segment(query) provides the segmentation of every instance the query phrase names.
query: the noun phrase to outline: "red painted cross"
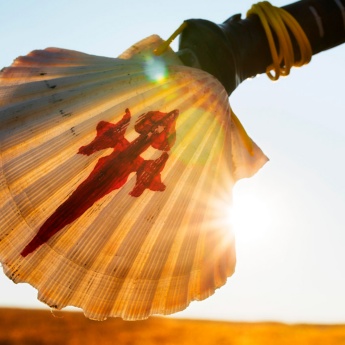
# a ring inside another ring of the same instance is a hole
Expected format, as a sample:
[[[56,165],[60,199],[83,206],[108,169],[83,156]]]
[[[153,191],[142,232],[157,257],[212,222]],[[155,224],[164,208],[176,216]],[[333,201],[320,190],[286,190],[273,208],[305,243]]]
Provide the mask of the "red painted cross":
[[[127,181],[128,177],[132,172],[136,172],[136,183],[130,195],[137,198],[147,189],[154,191],[165,191],[165,186],[161,181],[161,173],[169,156],[167,152],[174,144],[176,136],[175,125],[179,113],[177,109],[167,113],[156,111],[152,111],[142,114],[135,125],[136,132],[141,134],[130,143],[124,136],[132,115],[127,108],[125,114],[121,120],[115,124],[104,121],[99,122],[95,139],[88,145],[80,147],[78,154],[90,155],[94,152],[108,148],[113,148],[113,152],[107,156],[100,158],[90,174],[76,189],[64,203],[60,205],[41,227],[36,235],[20,254],[24,257],[29,254],[48,241],[52,236],[77,219],[97,201],[114,190],[122,187]],[[163,151],[160,157],[154,160],[144,160],[140,155],[150,147]]]

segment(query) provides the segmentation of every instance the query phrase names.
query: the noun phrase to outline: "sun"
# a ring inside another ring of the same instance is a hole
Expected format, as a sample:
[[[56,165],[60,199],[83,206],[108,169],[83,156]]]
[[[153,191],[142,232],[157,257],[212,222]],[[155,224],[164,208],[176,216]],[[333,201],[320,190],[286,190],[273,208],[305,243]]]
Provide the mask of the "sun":
[[[255,194],[255,192],[245,188],[240,188],[243,186],[235,186],[233,193],[233,203],[231,207],[231,219],[228,220],[232,225],[236,238],[237,243],[241,242],[245,243],[252,242],[256,242],[260,240],[264,240],[268,233],[273,221],[273,208],[268,199],[259,194]]]

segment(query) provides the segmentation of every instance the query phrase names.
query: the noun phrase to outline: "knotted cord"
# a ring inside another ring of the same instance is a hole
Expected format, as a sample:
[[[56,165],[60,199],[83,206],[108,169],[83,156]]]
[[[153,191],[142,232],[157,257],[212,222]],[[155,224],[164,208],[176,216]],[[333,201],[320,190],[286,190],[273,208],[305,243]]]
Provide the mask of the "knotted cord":
[[[258,15],[263,26],[268,40],[273,62],[266,70],[266,73],[271,80],[276,80],[281,76],[279,75],[286,76],[290,73],[291,66],[299,67],[308,63],[311,59],[312,53],[312,49],[308,39],[302,28],[292,15],[285,10],[274,6],[265,1],[254,5],[252,7],[247,13],[247,17],[254,14]],[[295,61],[293,46],[288,29],[290,31],[297,43],[301,57],[299,61]],[[275,35],[277,42],[273,39]],[[274,70],[274,74],[270,72]]]
[[[271,80],[277,80],[281,76],[287,76],[293,66],[298,67],[308,63],[311,59],[312,55],[312,49],[308,39],[302,28],[294,17],[290,13],[283,9],[272,5],[267,1],[263,1],[253,5],[247,13],[247,17],[251,15],[258,15],[265,32],[268,41],[273,63],[266,68],[266,73]],[[183,22],[181,26],[163,43],[153,52],[158,56],[164,53],[171,43],[187,26],[187,22]],[[299,61],[295,60],[292,38],[296,41],[301,56]]]

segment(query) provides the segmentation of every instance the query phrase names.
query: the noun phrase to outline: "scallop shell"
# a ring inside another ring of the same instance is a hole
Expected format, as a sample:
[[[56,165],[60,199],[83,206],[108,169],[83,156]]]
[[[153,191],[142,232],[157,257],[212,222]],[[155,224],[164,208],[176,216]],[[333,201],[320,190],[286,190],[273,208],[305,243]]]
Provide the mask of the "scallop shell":
[[[145,319],[153,314],[170,314],[184,309],[192,300],[202,300],[214,293],[234,271],[235,263],[234,239],[229,221],[232,187],[236,179],[253,175],[267,160],[261,151],[247,136],[238,120],[231,112],[226,92],[216,79],[203,71],[183,66],[171,50],[159,58],[151,52],[162,42],[157,36],[152,36],[136,44],[118,58],[99,57],[74,51],[54,48],[34,51],[15,60],[12,66],[2,70],[0,82],[0,258],[6,275],[16,283],[27,282],[37,289],[39,300],[58,310],[68,305],[82,308],[87,317],[98,320],[119,316],[127,320]]]

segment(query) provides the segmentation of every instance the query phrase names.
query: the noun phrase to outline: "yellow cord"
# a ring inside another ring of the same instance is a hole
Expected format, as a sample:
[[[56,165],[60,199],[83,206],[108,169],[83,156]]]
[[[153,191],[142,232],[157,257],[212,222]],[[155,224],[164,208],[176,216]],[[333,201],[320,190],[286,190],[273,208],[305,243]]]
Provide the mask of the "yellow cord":
[[[312,52],[311,46],[306,35],[301,27],[291,14],[281,8],[276,7],[265,1],[257,4],[253,5],[251,9],[247,12],[247,16],[254,14],[258,15],[264,28],[268,40],[273,62],[274,63],[266,68],[266,73],[271,80],[277,80],[281,75],[284,76],[288,75],[292,66],[299,67],[307,63],[311,60]],[[300,62],[295,60],[291,39],[287,27],[295,38],[300,50],[301,56]],[[273,37],[273,32],[276,36],[277,40],[277,46]],[[270,73],[274,70],[274,74]]]
[[[187,22],[183,22],[177,30],[165,41],[158,47],[154,50],[155,55],[159,56],[165,52],[173,40],[184,30],[187,25]]]

